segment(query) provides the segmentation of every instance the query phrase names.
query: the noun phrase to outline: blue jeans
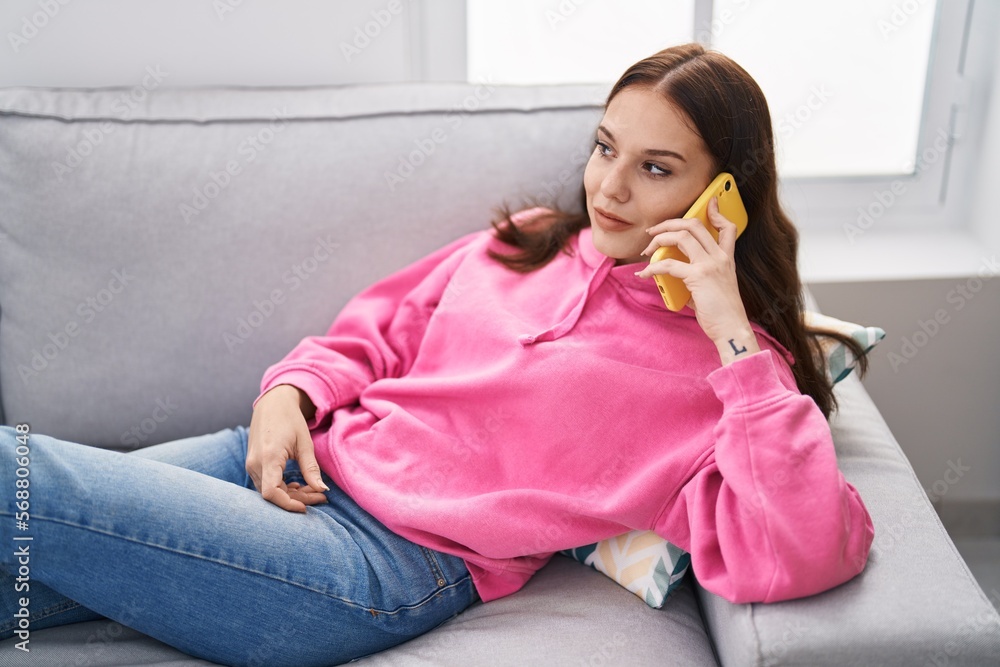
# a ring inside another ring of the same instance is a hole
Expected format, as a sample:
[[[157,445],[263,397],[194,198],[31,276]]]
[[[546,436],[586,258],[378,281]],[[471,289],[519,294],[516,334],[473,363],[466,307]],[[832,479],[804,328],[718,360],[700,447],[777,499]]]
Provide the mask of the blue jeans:
[[[29,630],[107,617],[200,658],[229,665],[333,665],[391,647],[440,625],[479,599],[462,559],[419,546],[393,533],[357,505],[326,476],[328,503],[308,507],[305,514],[288,512],[262,499],[244,469],[248,432],[242,427],[167,443],[124,454],[63,441],[35,433],[28,434],[28,466],[17,462],[15,429],[0,426],[0,640],[15,636],[22,597],[28,597]],[[27,531],[15,522],[17,468],[27,467],[30,492]],[[305,484],[294,461],[288,462],[285,481]],[[19,571],[31,590],[15,592]]]

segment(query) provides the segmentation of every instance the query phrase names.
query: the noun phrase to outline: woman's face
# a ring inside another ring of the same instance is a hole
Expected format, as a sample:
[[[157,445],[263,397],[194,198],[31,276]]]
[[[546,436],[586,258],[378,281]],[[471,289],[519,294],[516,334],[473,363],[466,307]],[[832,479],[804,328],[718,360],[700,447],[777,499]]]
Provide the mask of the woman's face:
[[[645,229],[665,220],[682,216],[716,175],[713,159],[700,136],[689,126],[684,113],[660,94],[640,86],[631,86],[620,91],[608,105],[596,136],[597,145],[586,167],[584,178],[588,213],[592,224],[593,243],[598,251],[617,260],[616,265],[647,260],[641,253],[652,239]]]

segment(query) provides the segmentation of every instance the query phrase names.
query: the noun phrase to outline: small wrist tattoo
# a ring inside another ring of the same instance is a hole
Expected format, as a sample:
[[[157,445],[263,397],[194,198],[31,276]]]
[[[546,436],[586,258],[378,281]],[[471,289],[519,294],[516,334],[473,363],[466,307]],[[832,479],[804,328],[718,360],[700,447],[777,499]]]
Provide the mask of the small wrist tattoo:
[[[746,345],[739,349],[738,350],[735,344],[735,339],[728,339],[733,351],[737,355],[747,351]]]

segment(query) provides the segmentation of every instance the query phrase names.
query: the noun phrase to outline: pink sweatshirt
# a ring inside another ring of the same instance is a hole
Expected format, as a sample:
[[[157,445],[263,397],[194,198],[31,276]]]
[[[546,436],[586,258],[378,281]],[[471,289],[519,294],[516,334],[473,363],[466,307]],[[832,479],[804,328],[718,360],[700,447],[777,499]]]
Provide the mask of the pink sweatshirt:
[[[359,293],[341,310],[325,336],[307,337],[262,377],[261,394],[278,384],[292,384],[306,392],[318,409],[310,424],[319,466],[356,502],[393,531],[421,545],[464,558],[483,602],[515,592],[559,550],[585,545],[635,529],[652,530],[691,554],[693,570],[703,587],[733,602],[775,601],[815,594],[847,581],[863,569],[873,537],[873,525],[858,493],[839,472],[829,426],[815,403],[795,388],[789,352],[754,324],[761,351],[725,366],[689,307],[675,313],[666,309],[653,281],[633,276],[639,265],[617,265],[594,248],[589,227],[571,241],[572,257],[562,252],[543,268],[527,274],[513,272],[486,255],[487,248],[511,252],[487,230],[468,234]]]

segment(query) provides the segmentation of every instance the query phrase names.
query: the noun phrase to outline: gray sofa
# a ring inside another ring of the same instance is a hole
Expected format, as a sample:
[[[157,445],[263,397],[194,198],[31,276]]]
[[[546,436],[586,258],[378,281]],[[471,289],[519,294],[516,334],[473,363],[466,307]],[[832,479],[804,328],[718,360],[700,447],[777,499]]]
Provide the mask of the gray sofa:
[[[596,86],[523,87],[395,84],[310,88],[166,88],[149,76],[143,87],[87,90],[13,88],[0,90],[0,395],[3,423],[28,422],[35,431],[103,447],[128,449],[248,422],[262,372],[306,335],[322,333],[348,298],[374,281],[469,231],[486,228],[497,205],[535,202],[574,207],[606,87]],[[875,521],[876,541],[865,573],[826,594],[785,603],[733,605],[702,589],[692,575],[662,610],[654,610],[602,574],[558,555],[521,592],[471,609],[421,638],[360,661],[374,665],[1000,665],[1000,619],[952,544],[897,443],[861,384],[853,375],[836,387],[841,409],[832,420],[841,469],[860,491]],[[65,665],[208,665],[111,621],[97,621],[32,632],[30,657],[0,641],[0,664]]]

